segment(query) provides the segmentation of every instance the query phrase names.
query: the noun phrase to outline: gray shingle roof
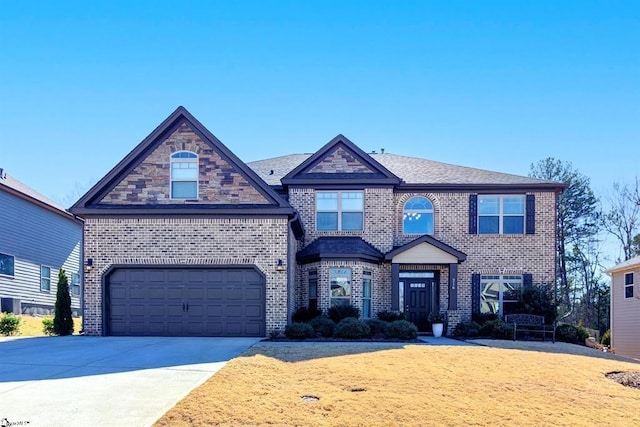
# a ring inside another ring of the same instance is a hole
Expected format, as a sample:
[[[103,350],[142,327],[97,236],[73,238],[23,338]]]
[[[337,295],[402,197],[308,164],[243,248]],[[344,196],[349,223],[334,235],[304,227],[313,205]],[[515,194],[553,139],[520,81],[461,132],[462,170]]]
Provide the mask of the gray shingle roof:
[[[557,184],[557,182],[516,175],[484,170],[438,162],[430,160],[387,153],[373,153],[369,155],[408,184],[507,184],[518,185]],[[253,170],[270,185],[281,185],[280,179],[313,154],[292,154],[284,156],[247,163]]]
[[[52,200],[41,194],[6,173],[0,178],[0,188],[4,186],[17,192],[26,197],[22,197],[28,200],[33,199],[42,203],[66,215],[72,216],[65,208]]]
[[[640,256],[636,256],[636,257],[630,259],[621,263],[620,263],[613,267],[608,270],[607,271],[608,275],[614,272],[620,271],[637,268],[640,267]]]
[[[382,253],[371,245],[359,237],[349,236],[328,236],[318,238],[312,242],[297,254],[298,261],[303,262],[309,262],[318,260],[322,258],[327,258],[338,257],[342,259],[350,257],[355,258],[363,258],[376,261],[382,261],[383,257]]]

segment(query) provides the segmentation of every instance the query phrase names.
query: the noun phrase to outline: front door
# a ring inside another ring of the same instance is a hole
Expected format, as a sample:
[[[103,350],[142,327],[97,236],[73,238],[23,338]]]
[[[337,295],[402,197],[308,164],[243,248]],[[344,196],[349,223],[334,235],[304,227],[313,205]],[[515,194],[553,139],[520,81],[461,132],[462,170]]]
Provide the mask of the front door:
[[[431,277],[415,278],[401,278],[401,287],[404,282],[404,309],[407,319],[418,327],[418,330],[422,332],[430,331],[430,324],[427,319],[428,315],[434,307],[433,306],[435,299],[435,278]]]

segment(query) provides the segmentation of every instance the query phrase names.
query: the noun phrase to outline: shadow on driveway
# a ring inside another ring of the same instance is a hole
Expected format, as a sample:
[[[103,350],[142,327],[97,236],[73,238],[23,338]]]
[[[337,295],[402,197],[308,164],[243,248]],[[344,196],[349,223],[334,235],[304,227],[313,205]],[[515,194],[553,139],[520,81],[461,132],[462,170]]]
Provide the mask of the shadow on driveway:
[[[0,383],[49,379],[71,378],[161,368],[210,370],[235,357],[260,340],[259,338],[189,338],[157,337],[103,337],[68,336],[58,337],[9,338],[0,340]]]

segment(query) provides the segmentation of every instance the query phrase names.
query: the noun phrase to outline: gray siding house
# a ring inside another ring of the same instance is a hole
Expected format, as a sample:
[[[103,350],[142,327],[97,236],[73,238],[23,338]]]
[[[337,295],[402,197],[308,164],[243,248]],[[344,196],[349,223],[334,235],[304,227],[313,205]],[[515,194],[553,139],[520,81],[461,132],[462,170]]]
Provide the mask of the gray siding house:
[[[33,190],[0,169],[0,206],[2,206],[3,218],[0,222],[0,296],[2,303],[2,311],[8,311],[35,314],[51,314],[55,304],[59,269],[64,268],[68,277],[73,311],[80,315],[81,299],[81,255],[82,221],[74,216],[59,205]]]

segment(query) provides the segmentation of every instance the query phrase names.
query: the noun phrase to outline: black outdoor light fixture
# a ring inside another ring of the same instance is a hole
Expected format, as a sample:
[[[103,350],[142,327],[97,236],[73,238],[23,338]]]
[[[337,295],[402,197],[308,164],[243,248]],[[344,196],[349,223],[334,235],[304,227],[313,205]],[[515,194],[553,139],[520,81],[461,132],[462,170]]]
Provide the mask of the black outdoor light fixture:
[[[281,259],[278,259],[276,266],[276,271],[284,271],[286,267]]]
[[[89,272],[93,269],[93,259],[91,258],[87,258],[85,265],[86,267],[86,271]]]

